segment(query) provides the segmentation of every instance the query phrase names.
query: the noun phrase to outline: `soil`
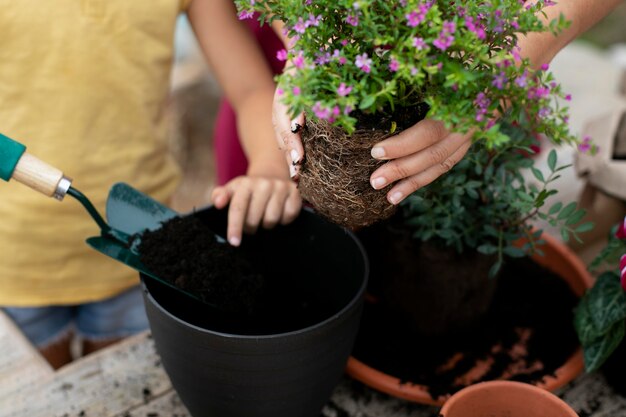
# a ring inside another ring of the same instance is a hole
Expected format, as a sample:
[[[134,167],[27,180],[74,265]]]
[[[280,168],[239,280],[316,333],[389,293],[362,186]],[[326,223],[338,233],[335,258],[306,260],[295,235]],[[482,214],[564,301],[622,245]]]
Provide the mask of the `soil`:
[[[551,375],[571,356],[578,346],[578,341],[572,324],[573,310],[577,303],[577,297],[561,278],[528,259],[512,260],[506,262],[497,285],[494,301],[485,318],[471,333],[437,337],[426,337],[416,332],[407,331],[411,326],[391,315],[383,303],[367,303],[353,355],[363,362],[387,374],[398,378],[404,383],[427,385],[433,398],[453,393],[472,383],[496,379],[507,379],[531,383],[539,382],[545,375]],[[482,363],[485,368],[477,368],[477,363]]]
[[[162,227],[154,231],[147,231],[142,235],[139,250],[141,262],[159,277],[192,294],[205,302],[216,305],[219,309],[230,312],[241,312],[252,313],[256,311],[266,285],[264,277],[255,271],[249,263],[237,253],[235,248],[227,244],[218,242],[216,235],[198,219],[188,215],[188,217],[176,217],[164,223]]]
[[[372,272],[370,282],[371,288],[396,317],[402,317],[404,321],[423,336],[435,336],[466,331],[479,323],[486,313],[493,299],[497,278],[489,278],[489,270],[497,259],[495,255],[486,256],[475,251],[458,252],[452,248],[441,248],[429,242],[421,242],[413,238],[411,230],[407,228],[403,216],[397,215],[388,220],[356,232],[367,250]],[[421,300],[416,304],[415,299]]]
[[[167,309],[175,309],[178,316],[198,326],[224,332],[240,334],[275,334],[301,329],[322,321],[336,313],[337,306],[329,303],[322,288],[307,288],[307,279],[295,279],[289,265],[283,269],[277,268],[268,269],[267,255],[246,248],[245,241],[241,248],[236,248],[216,240],[216,235],[200,220],[192,216],[178,217],[164,223],[160,229],[142,234],[139,250],[141,260],[147,268],[161,278],[191,293],[210,305],[198,306],[196,301],[188,297],[178,297],[169,287],[158,288],[151,284],[150,288]]]
[[[322,120],[310,118],[302,130],[302,139],[305,155],[301,168],[298,186],[302,197],[314,206],[318,213],[335,223],[353,229],[367,226],[392,216],[398,208],[387,201],[386,194],[392,186],[391,184],[379,190],[374,190],[370,184],[370,176],[375,170],[386,162],[372,158],[371,149],[377,143],[415,124],[424,118],[428,110],[428,106],[423,104],[410,107],[397,109],[394,113],[388,115],[378,114],[365,114],[357,111],[352,114],[357,120],[356,130],[350,136],[342,129]],[[393,122],[397,125],[391,133]]]

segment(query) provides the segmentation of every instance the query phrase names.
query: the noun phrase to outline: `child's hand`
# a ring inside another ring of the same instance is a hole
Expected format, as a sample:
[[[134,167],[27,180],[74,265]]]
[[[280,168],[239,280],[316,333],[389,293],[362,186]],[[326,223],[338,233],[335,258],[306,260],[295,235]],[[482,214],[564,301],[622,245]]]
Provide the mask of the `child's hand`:
[[[228,221],[227,238],[229,243],[234,246],[240,246],[243,232],[255,233],[261,223],[264,228],[271,229],[279,223],[284,225],[293,221],[299,214],[302,204],[300,196],[295,183],[287,179],[249,175],[235,178],[223,186],[216,188],[212,193],[211,199],[216,208],[221,209],[230,203],[228,214]]]

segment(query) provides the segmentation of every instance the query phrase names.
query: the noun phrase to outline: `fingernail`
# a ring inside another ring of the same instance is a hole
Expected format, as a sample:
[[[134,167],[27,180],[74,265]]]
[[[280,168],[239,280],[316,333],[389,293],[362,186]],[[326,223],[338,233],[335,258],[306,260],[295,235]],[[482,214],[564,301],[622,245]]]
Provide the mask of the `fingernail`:
[[[385,151],[383,147],[373,147],[371,151],[371,155],[372,157],[377,159],[381,158],[385,156]]]
[[[233,236],[234,237],[230,237],[228,240],[231,245],[237,247],[240,245],[241,241],[241,239]]]
[[[399,203],[402,199],[403,198],[403,194],[400,192],[395,192],[389,197],[389,201],[393,204],[395,205]]]
[[[293,149],[290,151],[290,155],[293,163],[296,164],[300,162],[300,156],[297,150]]]
[[[371,180],[371,184],[374,189],[379,189],[383,187],[387,182],[387,180],[383,177],[378,177]]]
[[[300,130],[302,126],[298,123],[296,121],[292,121],[291,124],[291,131],[292,133],[296,133]]]
[[[289,167],[290,174],[290,178],[292,178],[293,179],[296,175],[296,169],[294,165],[290,164]]]

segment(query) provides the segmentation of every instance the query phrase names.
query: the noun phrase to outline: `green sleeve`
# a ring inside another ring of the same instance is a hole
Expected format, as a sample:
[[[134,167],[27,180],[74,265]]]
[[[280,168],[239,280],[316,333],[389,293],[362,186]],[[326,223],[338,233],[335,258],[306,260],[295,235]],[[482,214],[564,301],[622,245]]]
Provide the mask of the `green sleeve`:
[[[8,182],[11,178],[15,167],[25,151],[26,147],[20,143],[13,140],[1,134],[0,135],[0,178]]]

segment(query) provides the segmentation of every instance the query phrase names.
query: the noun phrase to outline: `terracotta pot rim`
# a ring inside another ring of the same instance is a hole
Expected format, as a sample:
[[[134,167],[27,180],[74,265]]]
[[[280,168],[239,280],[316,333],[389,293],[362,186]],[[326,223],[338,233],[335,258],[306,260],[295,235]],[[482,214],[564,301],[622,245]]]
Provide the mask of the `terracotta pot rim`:
[[[446,413],[450,411],[450,408],[461,401],[465,398],[480,391],[487,390],[502,389],[513,390],[524,392],[532,396],[529,400],[530,402],[539,395],[545,399],[557,405],[565,411],[572,417],[579,417],[567,403],[555,395],[535,385],[515,381],[497,380],[491,381],[481,382],[467,387],[454,394],[443,406],[440,412],[441,417],[445,417]]]
[[[351,377],[375,389],[395,397],[423,404],[442,406],[449,396],[433,399],[429,394],[427,386],[408,382],[403,383],[400,379],[377,370],[351,356],[346,367],[346,373]],[[549,391],[553,391],[565,385],[582,373],[584,367],[583,352],[579,346],[576,351],[555,371],[554,376],[545,376],[543,382],[535,384],[527,384]],[[554,237],[544,233],[541,238],[547,243],[542,247],[550,248],[558,256],[567,261],[576,272],[576,276],[572,280],[587,289],[593,285],[593,280],[582,261],[576,256],[574,252]],[[547,258],[536,255],[531,259],[539,260],[539,264],[543,264],[540,260]],[[583,295],[575,291],[579,296]]]

